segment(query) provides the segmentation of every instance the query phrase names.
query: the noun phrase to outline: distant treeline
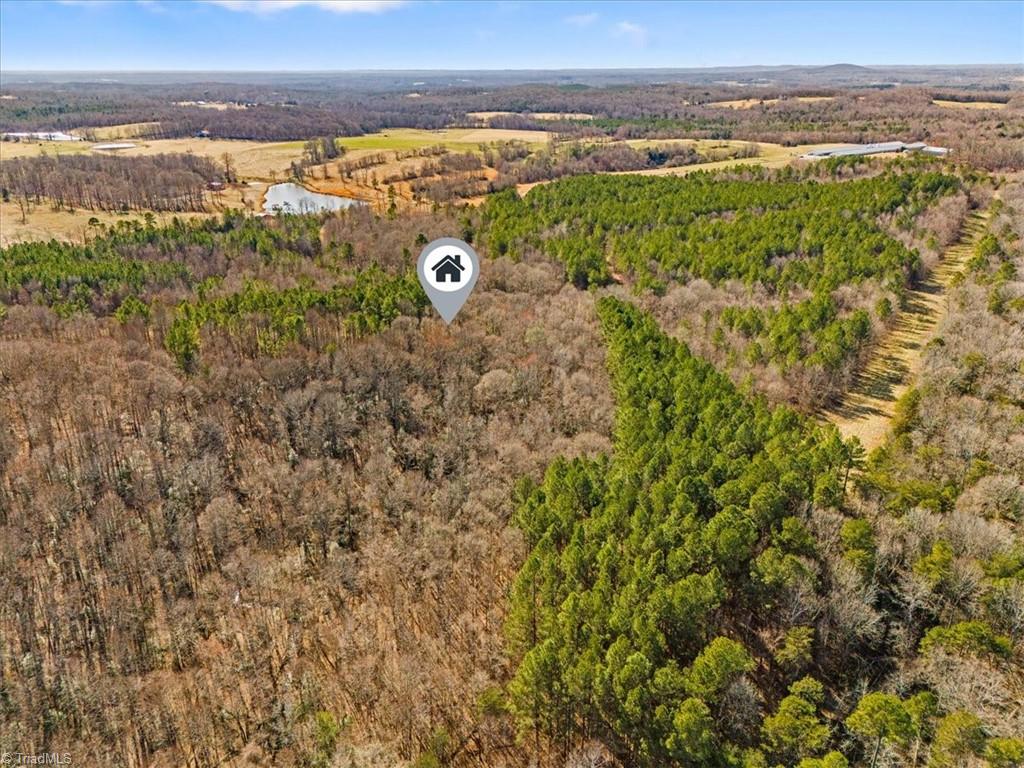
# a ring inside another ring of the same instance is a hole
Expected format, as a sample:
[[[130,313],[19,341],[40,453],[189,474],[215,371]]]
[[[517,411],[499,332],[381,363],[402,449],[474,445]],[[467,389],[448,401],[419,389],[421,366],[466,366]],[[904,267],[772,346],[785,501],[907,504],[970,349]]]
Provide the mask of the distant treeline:
[[[81,208],[93,210],[205,211],[204,193],[209,182],[222,179],[224,170],[210,159],[187,154],[161,154],[148,157],[127,157],[96,155],[20,158],[0,163],[0,189],[5,200],[13,198],[38,203],[45,197],[59,208]]]
[[[932,103],[933,98],[1005,101],[1013,114],[1024,105],[1021,93],[906,87],[886,89],[790,88],[768,89],[732,86],[672,84],[607,87],[571,87],[535,84],[496,88],[424,88],[418,93],[343,90],[327,87],[296,89],[264,86],[202,85],[152,86],[82,83],[71,93],[43,85],[9,88],[16,98],[0,101],[0,131],[66,130],[134,123],[160,123],[145,129],[147,137],[184,137],[205,131],[212,137],[263,140],[302,140],[328,135],[353,135],[400,127],[433,129],[451,125],[480,125],[468,112],[498,112],[488,123],[496,128],[543,129],[576,136],[603,134],[626,138],[670,138],[681,137],[754,140],[790,144],[925,139],[934,144],[955,144],[964,135],[985,139],[988,144],[1008,143],[1021,137],[1007,122],[1008,114],[960,114]],[[749,109],[731,109],[722,102],[751,101]],[[230,103],[237,108],[213,109],[211,103]],[[593,115],[592,121],[571,118],[580,113]],[[559,119],[539,120],[532,113],[546,114]],[[205,99],[207,107],[187,102]]]
[[[304,140],[327,136],[350,136],[373,132],[390,127],[438,129],[462,120],[465,116],[454,107],[434,103],[424,106],[403,97],[379,97],[372,94],[354,95],[265,92],[239,94],[231,90],[216,98],[204,92],[197,98],[236,104],[235,108],[219,109],[178,102],[188,98],[180,89],[164,92],[147,88],[111,88],[84,83],[74,94],[46,90],[18,92],[17,98],[0,102],[0,132],[47,130],[78,130],[130,124],[137,125],[138,135],[147,138],[176,138],[200,135],[219,138],[271,141]]]

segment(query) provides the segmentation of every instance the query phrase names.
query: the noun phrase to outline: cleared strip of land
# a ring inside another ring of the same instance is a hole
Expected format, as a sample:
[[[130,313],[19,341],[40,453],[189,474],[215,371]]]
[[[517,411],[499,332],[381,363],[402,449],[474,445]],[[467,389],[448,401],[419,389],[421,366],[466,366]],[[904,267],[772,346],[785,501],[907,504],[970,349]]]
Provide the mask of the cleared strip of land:
[[[594,117],[591,113],[573,112],[532,112],[520,113],[509,111],[478,111],[466,113],[468,117],[481,120],[488,120],[495,117],[512,115],[530,117],[539,120],[590,120]]]
[[[160,129],[160,122],[138,122],[140,123],[123,124],[92,128],[74,129],[72,133],[78,136],[88,136],[97,140],[104,140],[136,138],[151,135]]]
[[[955,101],[949,100],[935,99],[931,102],[935,105],[948,108],[961,109],[987,110],[998,109],[1006,109],[1007,103],[984,101]]]
[[[711,107],[737,109],[749,109],[761,105],[769,105],[784,102],[793,101],[803,103],[816,103],[835,100],[835,96],[797,96],[783,99],[777,98],[764,98],[762,99],[754,98],[709,102],[705,105]]]
[[[867,363],[858,373],[853,385],[839,404],[823,413],[823,417],[837,426],[844,438],[857,437],[866,449],[870,450],[880,445],[886,437],[897,400],[906,392],[920,369],[924,347],[931,339],[948,309],[947,293],[953,279],[963,268],[984,232],[987,214],[974,212],[968,218],[957,242],[945,249],[941,260],[928,276],[910,292],[905,309],[898,312],[891,330],[880,340]]]
[[[773,104],[778,102],[779,98],[757,99],[741,99],[712,102],[707,103],[707,106],[712,107],[736,109],[749,109],[764,104]]]

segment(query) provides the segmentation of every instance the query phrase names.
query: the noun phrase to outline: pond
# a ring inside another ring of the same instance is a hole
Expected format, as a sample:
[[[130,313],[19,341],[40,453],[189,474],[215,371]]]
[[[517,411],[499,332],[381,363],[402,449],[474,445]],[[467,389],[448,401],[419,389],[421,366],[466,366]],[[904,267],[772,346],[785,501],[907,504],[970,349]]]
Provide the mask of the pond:
[[[269,187],[266,193],[264,205],[264,211],[268,213],[308,213],[339,210],[348,208],[352,206],[366,204],[361,201],[337,195],[325,194],[310,191],[300,185],[288,182],[276,184]]]

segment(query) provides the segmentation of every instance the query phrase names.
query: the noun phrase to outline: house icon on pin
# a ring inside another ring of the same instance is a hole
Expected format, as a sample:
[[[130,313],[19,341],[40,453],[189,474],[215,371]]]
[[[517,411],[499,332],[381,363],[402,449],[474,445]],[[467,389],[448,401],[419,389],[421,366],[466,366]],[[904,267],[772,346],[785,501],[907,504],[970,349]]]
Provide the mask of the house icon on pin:
[[[434,273],[436,283],[442,283],[447,282],[454,283],[460,283],[462,278],[462,273],[465,269],[461,262],[461,254],[456,253],[447,255],[431,268]]]

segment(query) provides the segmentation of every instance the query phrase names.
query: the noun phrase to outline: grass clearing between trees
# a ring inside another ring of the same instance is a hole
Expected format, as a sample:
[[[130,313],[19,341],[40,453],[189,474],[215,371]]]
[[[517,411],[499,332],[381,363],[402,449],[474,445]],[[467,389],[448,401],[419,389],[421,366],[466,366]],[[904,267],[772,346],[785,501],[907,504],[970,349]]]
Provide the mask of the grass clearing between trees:
[[[870,450],[881,445],[890,429],[890,424],[897,401],[905,393],[920,370],[923,350],[948,310],[947,293],[955,276],[960,273],[984,232],[987,215],[975,212],[966,220],[959,240],[946,249],[940,262],[927,278],[909,291],[905,309],[899,313],[891,330],[881,339],[840,403],[824,413],[825,418],[836,426],[845,439],[857,437],[866,449]]]
[[[74,135],[83,137],[88,136],[100,141],[119,139],[132,139],[150,135],[151,132],[160,128],[160,122],[139,122],[91,128],[79,128],[72,131]]]
[[[965,102],[949,100],[933,99],[932,103],[937,106],[956,109],[986,110],[993,109],[1005,109],[1008,104],[1000,102],[981,101]]]
[[[440,145],[456,151],[476,151],[480,144],[510,141],[522,141],[535,146],[542,146],[552,135],[546,131],[481,128],[460,129],[459,127],[434,131],[419,129],[391,129],[377,133],[362,136],[342,137],[339,142],[347,149],[398,150],[411,150]]]

